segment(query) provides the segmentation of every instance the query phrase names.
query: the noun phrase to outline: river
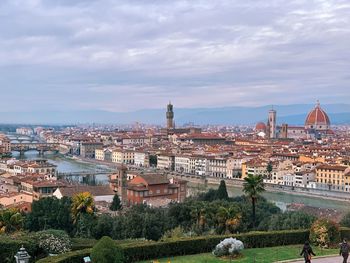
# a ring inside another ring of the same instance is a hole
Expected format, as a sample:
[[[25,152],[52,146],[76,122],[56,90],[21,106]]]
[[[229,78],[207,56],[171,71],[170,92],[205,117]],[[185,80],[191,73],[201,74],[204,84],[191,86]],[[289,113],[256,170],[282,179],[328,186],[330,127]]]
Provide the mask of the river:
[[[344,212],[350,211],[349,202],[343,201],[327,200],[316,197],[304,196],[300,196],[282,192],[266,192],[262,194],[266,199],[274,203],[283,210],[285,210],[287,205],[293,203],[301,203],[310,206],[320,208],[329,208]],[[108,166],[99,164],[85,162],[55,154],[45,154],[43,158],[47,159],[51,163],[57,165],[58,171],[67,173],[70,172],[93,171],[96,169],[108,169]],[[108,177],[104,174],[99,174],[89,179],[85,183],[94,184],[108,184]],[[13,152],[13,157],[21,159],[36,159],[41,158],[36,151],[29,151],[25,153],[25,155],[20,157],[17,152]],[[229,196],[238,196],[243,195],[242,188],[228,187]],[[80,177],[75,179],[73,180],[82,182],[84,178]],[[208,187],[217,188],[217,185],[210,185]]]
[[[99,164],[89,163],[74,159],[63,156],[64,155],[46,153],[43,157],[39,155],[37,151],[28,151],[21,157],[18,152],[12,152],[12,156],[18,159],[30,160],[39,159],[43,158],[48,160],[51,164],[57,165],[57,171],[64,173],[68,173],[73,172],[71,173],[86,171],[95,171],[96,169],[103,170],[107,170],[109,166]],[[89,178],[87,183],[96,184],[108,184],[108,176],[105,174],[96,174],[93,178]],[[77,181],[84,182],[85,179],[82,177],[76,177],[76,176],[72,178],[73,181]]]

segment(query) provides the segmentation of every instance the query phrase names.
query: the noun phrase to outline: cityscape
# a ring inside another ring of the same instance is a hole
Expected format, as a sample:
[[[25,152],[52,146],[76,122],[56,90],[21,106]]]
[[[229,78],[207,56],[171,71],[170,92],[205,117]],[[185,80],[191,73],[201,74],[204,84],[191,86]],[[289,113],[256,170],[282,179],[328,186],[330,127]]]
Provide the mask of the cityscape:
[[[189,1],[125,3],[121,1],[34,1],[6,1],[0,5],[4,23],[0,37],[0,88],[4,97],[0,114],[0,263],[83,263],[154,263],[207,262],[268,263],[287,262],[324,263],[347,262],[350,250],[350,107],[348,46],[350,21],[346,15],[350,8],[348,2],[339,0],[285,3],[240,1]]]

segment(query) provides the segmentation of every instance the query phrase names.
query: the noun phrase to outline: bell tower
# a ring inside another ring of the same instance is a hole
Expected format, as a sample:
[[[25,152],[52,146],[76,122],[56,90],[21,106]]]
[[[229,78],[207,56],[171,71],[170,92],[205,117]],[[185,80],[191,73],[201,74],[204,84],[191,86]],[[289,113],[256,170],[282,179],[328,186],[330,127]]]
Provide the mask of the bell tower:
[[[167,129],[173,129],[174,127],[174,123],[173,119],[174,117],[173,106],[170,101],[169,104],[167,106],[166,118],[167,120]]]

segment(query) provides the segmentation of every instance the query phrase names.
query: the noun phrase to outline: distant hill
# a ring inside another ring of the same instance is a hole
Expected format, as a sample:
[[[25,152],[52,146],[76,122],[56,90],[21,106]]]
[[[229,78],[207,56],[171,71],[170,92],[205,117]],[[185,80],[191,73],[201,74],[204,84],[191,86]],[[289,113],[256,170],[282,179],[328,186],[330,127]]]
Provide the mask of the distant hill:
[[[29,112],[0,112],[0,123],[24,123],[47,124],[68,124],[87,123],[126,124],[136,122],[165,125],[165,106],[164,109],[148,109],[131,112],[112,112],[95,110],[87,111],[51,111]],[[179,125],[190,122],[200,125],[209,124],[254,124],[259,121],[266,121],[268,112],[271,106],[251,107],[231,107],[209,108],[176,108],[176,104],[174,109],[175,115],[175,123]],[[277,117],[278,123],[287,123],[295,125],[301,125],[304,123],[307,113],[315,106],[310,104],[296,104],[294,105],[277,105],[273,107],[277,112]],[[321,105],[329,115],[332,124],[350,124],[350,104],[330,104],[326,105]]]

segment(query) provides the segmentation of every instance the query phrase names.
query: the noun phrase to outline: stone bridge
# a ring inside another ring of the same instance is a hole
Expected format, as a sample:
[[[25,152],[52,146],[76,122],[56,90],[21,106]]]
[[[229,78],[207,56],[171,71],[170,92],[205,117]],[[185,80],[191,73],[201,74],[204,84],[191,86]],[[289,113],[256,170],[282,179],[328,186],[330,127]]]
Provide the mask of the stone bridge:
[[[40,155],[43,155],[45,151],[46,152],[50,151],[55,152],[59,152],[60,148],[60,145],[57,143],[11,143],[11,151],[15,151],[20,152],[21,156],[22,154],[23,156],[24,152],[34,150],[38,151]]]

